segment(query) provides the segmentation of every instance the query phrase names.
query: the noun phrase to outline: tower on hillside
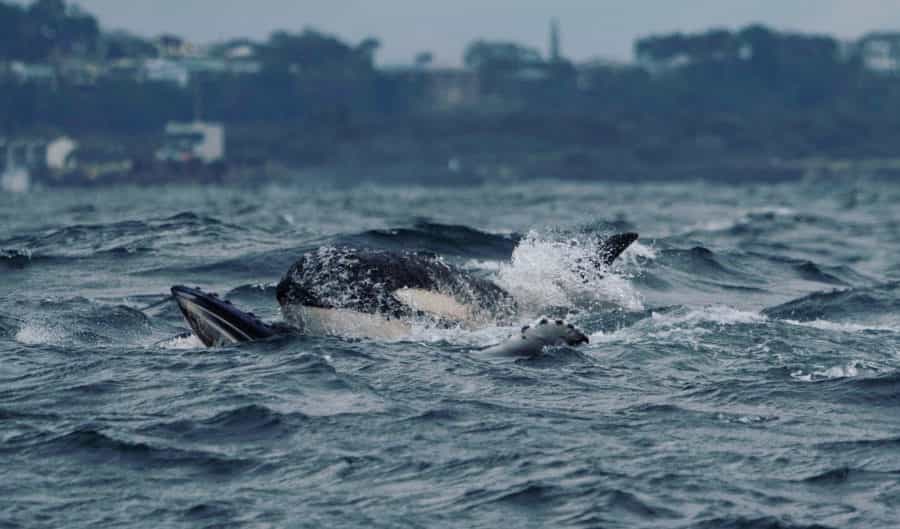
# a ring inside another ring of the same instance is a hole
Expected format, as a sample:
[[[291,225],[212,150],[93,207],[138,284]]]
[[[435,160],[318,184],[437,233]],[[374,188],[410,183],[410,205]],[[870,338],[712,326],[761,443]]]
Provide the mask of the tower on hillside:
[[[559,21],[555,17],[550,20],[549,49],[549,58],[550,62],[558,62],[561,60],[560,37]]]

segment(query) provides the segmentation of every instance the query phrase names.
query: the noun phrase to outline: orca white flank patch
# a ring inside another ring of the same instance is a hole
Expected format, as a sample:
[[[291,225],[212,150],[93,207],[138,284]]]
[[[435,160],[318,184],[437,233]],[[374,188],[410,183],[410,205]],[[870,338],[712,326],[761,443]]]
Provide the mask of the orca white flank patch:
[[[369,338],[379,340],[396,340],[409,335],[411,331],[410,323],[397,319],[389,319],[381,315],[365,313],[348,309],[336,309],[302,306],[284,310],[284,315],[287,321],[302,329],[305,334],[316,335],[329,335],[356,338]]]
[[[471,320],[475,312],[472,307],[461,303],[451,296],[428,290],[404,287],[395,291],[392,296],[400,302],[415,310],[428,313],[437,317],[461,322]]]

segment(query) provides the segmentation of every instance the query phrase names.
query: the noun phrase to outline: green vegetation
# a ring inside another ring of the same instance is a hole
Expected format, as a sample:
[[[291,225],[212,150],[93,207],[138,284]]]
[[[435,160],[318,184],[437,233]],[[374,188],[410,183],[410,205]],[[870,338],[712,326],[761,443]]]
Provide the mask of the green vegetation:
[[[230,159],[249,164],[273,160],[296,166],[354,161],[360,163],[399,163],[408,158],[446,166],[448,158],[462,158],[465,167],[510,165],[521,172],[591,175],[651,171],[689,172],[698,166],[724,164],[752,167],[805,158],[896,158],[900,148],[900,36],[875,33],[855,43],[843,43],[829,36],[779,32],[756,24],[738,31],[714,30],[702,33],[650,36],[635,42],[635,64],[574,64],[562,58],[546,58],[537,50],[509,42],[475,41],[468,46],[463,57],[467,70],[455,72],[457,79],[429,69],[432,55],[423,51],[409,68],[401,71],[376,69],[374,58],[380,43],[372,37],[354,45],[318,31],[275,32],[264,43],[244,39],[212,45],[201,58],[177,56],[183,41],[171,35],[153,41],[120,32],[102,32],[95,18],[59,0],[40,0],[27,7],[0,2],[0,97],[0,136],[52,130],[80,137],[126,137],[141,145],[152,142],[167,121],[199,118],[227,123]],[[178,67],[216,60],[214,66],[189,69],[186,83],[149,77],[140,70],[147,59],[169,60]],[[443,101],[442,83],[465,82],[467,72],[475,80],[474,97]],[[12,75],[11,61],[52,66],[53,79]],[[74,61],[91,76],[66,74]]]
[[[99,26],[95,18],[74,7],[67,7],[63,0],[38,0],[26,8],[16,4],[0,3],[0,60],[22,60],[28,62],[41,62],[53,57],[95,52],[100,36]]]

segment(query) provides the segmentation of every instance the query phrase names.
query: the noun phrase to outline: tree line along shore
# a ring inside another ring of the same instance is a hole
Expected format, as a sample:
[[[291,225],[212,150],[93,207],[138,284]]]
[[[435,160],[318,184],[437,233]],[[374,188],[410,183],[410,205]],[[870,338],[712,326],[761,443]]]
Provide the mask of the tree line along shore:
[[[652,35],[635,41],[633,61],[569,61],[561,49],[558,24],[550,24],[550,49],[543,51],[516,43],[482,39],[468,44],[460,67],[437,67],[427,49],[410,58],[409,65],[378,65],[378,38],[352,43],[318,30],[278,31],[262,42],[241,38],[199,46],[172,34],[149,38],[105,29],[93,15],[61,0],[38,0],[28,6],[0,1],[0,138],[72,136],[84,152],[103,158],[127,158],[146,175],[164,176],[158,167],[151,169],[166,123],[203,121],[224,124],[228,165],[236,175],[263,174],[264,168],[379,167],[464,179],[556,176],[577,178],[702,177],[783,179],[814,173],[838,173],[854,169],[893,176],[900,144],[900,33],[871,33],[851,42],[824,35],[778,31],[759,25],[686,34]]]

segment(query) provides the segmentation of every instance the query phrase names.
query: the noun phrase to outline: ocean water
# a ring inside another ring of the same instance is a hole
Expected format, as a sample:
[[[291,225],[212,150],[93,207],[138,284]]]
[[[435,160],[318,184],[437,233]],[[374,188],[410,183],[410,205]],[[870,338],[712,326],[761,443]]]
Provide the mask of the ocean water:
[[[240,187],[163,187],[44,191],[0,197],[0,527],[431,527],[893,528],[900,519],[900,184],[882,181],[811,180],[779,185],[513,183],[460,188],[363,185],[343,190],[299,183]],[[167,291],[172,284],[197,285],[220,293],[269,320],[279,318],[273,287],[299,254],[326,244],[426,250],[499,283],[519,300],[522,324],[544,314],[567,317],[591,335],[590,346],[557,349],[526,359],[485,358],[477,352],[514,334],[518,325],[449,329],[417,325],[411,336],[388,342],[295,336],[221,349],[203,349],[187,330]],[[574,272],[597,234],[637,230],[642,238],[609,270],[586,277]]]

